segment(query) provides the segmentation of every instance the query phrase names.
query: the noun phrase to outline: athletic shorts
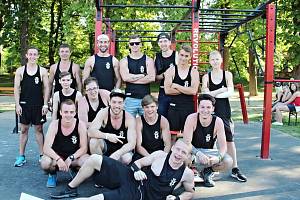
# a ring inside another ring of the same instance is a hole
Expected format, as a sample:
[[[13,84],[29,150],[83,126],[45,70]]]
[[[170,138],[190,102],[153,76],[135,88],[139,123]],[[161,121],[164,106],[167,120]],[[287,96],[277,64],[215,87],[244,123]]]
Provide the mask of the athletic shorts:
[[[234,141],[233,134],[233,121],[230,119],[220,118],[223,120],[225,132],[226,137],[226,141],[228,142],[232,142]]]
[[[124,165],[120,162],[105,156],[103,158],[100,172],[94,172],[94,179],[96,184],[101,185],[111,190],[103,192],[104,198],[106,200],[140,200],[143,196],[138,182],[134,178],[133,172],[128,166]]]
[[[183,131],[186,118],[187,118],[187,116],[195,112],[194,109],[193,105],[188,107],[179,108],[175,106],[170,105],[168,112],[168,118],[167,118],[169,122],[170,126],[170,131]]]
[[[290,112],[295,112],[296,110],[295,106],[292,104],[288,104],[287,106]]]
[[[22,114],[20,117],[20,123],[25,125],[29,125],[31,124],[36,125],[40,125],[46,122],[46,118],[45,114],[43,117],[42,112],[42,106],[31,106],[21,105],[22,109]]]

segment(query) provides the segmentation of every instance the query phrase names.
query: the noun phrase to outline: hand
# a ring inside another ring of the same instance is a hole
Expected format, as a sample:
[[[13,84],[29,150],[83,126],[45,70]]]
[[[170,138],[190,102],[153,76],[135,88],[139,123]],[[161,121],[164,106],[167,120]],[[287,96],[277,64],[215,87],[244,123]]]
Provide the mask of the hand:
[[[134,172],[134,176],[135,180],[140,181],[148,179],[147,178],[146,174],[141,170]]]
[[[65,162],[64,163],[63,159],[59,159],[57,162],[57,163],[59,170],[59,171],[63,171],[67,172],[69,169]]]
[[[119,136],[118,136],[115,134],[107,134],[106,136],[108,137],[106,139],[113,143],[121,142],[119,143],[123,144],[123,141],[119,140],[121,139],[125,139],[125,137]]]
[[[201,152],[199,150],[196,154],[196,155],[198,159],[201,164],[206,165],[211,164],[209,162],[211,161],[209,160],[210,158]]]
[[[172,83],[171,88],[176,89],[178,88],[178,84],[174,83]]]
[[[214,165],[219,163],[219,157],[215,156],[211,156],[209,159],[210,165]]]
[[[176,200],[176,196],[172,195],[168,195],[166,198],[166,200]]]
[[[72,160],[68,157],[65,161],[65,163],[67,166],[69,168],[72,162]]]
[[[17,105],[16,106],[16,111],[17,115],[21,116],[22,114],[22,108],[19,104]]]
[[[46,115],[48,111],[48,106],[43,106],[42,109],[42,115]]]

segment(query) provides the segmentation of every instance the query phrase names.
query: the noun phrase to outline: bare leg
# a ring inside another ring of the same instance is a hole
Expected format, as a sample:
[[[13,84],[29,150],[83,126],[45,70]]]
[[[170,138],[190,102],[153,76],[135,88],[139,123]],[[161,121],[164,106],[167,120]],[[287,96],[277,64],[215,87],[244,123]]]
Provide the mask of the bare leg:
[[[19,153],[20,155],[24,155],[25,154],[25,150],[28,139],[28,135],[29,125],[21,124],[21,132],[19,137],[20,141],[19,146]]]
[[[237,161],[236,148],[235,143],[233,142],[227,142],[227,152],[230,156],[231,157],[233,162],[232,164],[232,168],[238,167]]]
[[[101,139],[99,139],[91,138],[89,143],[90,151],[91,154],[96,154],[101,155],[103,154],[102,150],[104,149],[104,141]]]
[[[74,188],[78,187],[81,183],[91,176],[92,176],[95,170],[100,171],[103,159],[101,155],[93,154],[88,158],[80,169],[76,176],[74,178],[68,185],[73,188]]]
[[[37,125],[33,126],[35,127],[35,135],[37,143],[39,147],[40,155],[44,154],[43,153],[44,136],[43,133],[43,126],[41,125]]]
[[[276,107],[276,113],[275,117],[276,121],[282,123],[283,119],[283,117],[281,111],[289,112],[289,109],[287,105],[283,105]]]

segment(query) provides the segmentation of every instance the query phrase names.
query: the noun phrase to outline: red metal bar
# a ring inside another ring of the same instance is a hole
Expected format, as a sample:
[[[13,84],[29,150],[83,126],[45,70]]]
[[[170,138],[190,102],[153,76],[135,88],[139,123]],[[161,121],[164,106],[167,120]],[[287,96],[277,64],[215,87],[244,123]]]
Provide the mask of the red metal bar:
[[[274,79],[274,82],[300,82],[300,80],[295,80],[281,79]]]
[[[268,4],[266,7],[266,58],[265,71],[264,98],[263,121],[262,131],[261,154],[261,158],[264,159],[268,159],[269,157],[270,134],[271,118],[272,99],[273,79],[274,73],[273,75],[274,65],[274,57],[275,23],[275,10],[276,8],[274,4]]]
[[[198,70],[199,62],[199,43],[200,39],[199,28],[199,10],[197,9],[198,10],[194,9],[197,7],[197,0],[192,0],[192,6],[193,6],[191,14],[192,22],[192,33],[191,37],[192,41],[192,68]],[[196,112],[197,110],[197,95],[194,95],[194,108]]]
[[[244,124],[248,124],[249,121],[248,116],[246,103],[244,93],[244,86],[241,84],[237,84],[236,87],[238,90],[239,91],[240,103],[242,111],[243,119]]]
[[[102,17],[103,11],[103,7],[100,7],[100,10],[96,10],[96,15],[95,30],[94,49],[94,50],[95,55],[98,51],[97,44],[97,38],[101,33],[102,35],[102,21],[103,15]],[[104,5],[103,4],[103,0],[100,0],[100,6]]]

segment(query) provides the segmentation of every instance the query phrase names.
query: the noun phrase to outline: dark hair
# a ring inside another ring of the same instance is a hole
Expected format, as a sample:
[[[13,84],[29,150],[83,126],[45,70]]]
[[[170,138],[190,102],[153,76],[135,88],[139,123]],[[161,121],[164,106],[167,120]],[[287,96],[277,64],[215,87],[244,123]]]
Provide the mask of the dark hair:
[[[298,89],[298,87],[296,83],[290,83],[289,88],[291,93],[294,94]],[[291,88],[292,84],[294,84],[296,88],[295,90],[292,90],[292,86]]]
[[[62,71],[59,75],[59,79],[60,79],[66,76],[70,75],[71,77],[71,73],[67,71],[63,72]]]
[[[146,97],[145,95],[141,102],[142,107],[146,106],[154,102],[157,106],[157,100],[154,96],[150,95],[146,95]]]
[[[211,101],[213,106],[215,106],[216,101],[214,97],[208,94],[200,94],[198,97],[198,103],[199,105],[202,100],[207,100]]]
[[[33,49],[37,50],[39,53],[39,49],[38,48],[34,46],[29,46],[31,47],[28,47],[26,52],[28,53],[28,50]]]
[[[160,33],[157,37],[157,42],[161,39],[166,39],[171,40],[171,38],[169,34],[162,32],[164,33]]]
[[[92,82],[95,82],[98,86],[98,80],[94,77],[87,77],[89,78],[85,79],[84,84],[84,88],[85,90],[86,86]]]
[[[75,106],[75,110],[76,108],[74,101],[70,99],[67,99],[65,100],[62,102],[61,101],[60,107],[60,111],[62,109],[63,105],[74,105]]]
[[[59,47],[59,49],[64,48],[69,48],[71,51],[71,47],[67,44],[61,44]]]
[[[134,34],[129,36],[129,40],[134,39],[140,39],[142,41],[140,36],[138,34]]]

